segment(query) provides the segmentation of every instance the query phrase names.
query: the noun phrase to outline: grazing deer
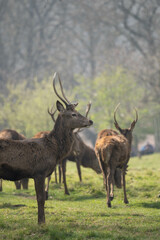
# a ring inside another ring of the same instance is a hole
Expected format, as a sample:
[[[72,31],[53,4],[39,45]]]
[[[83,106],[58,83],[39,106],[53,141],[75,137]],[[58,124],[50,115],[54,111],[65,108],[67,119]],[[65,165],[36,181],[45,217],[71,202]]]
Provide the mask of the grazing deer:
[[[124,203],[128,204],[128,201],[126,193],[126,187],[125,176],[128,165],[127,165],[130,157],[132,138],[132,132],[138,119],[138,114],[136,110],[136,118],[131,124],[130,128],[126,129],[121,129],[116,119],[116,112],[118,108],[119,104],[115,109],[114,114],[114,121],[115,127],[119,130],[120,134],[112,135],[107,136],[107,131],[100,132],[95,145],[95,152],[99,161],[103,174],[107,195],[107,203],[108,207],[111,207],[111,200],[113,200],[114,194],[113,196],[114,179],[115,173],[117,168],[120,168],[122,171],[123,186],[124,196]]]
[[[45,178],[51,175],[55,168],[57,164],[63,160],[70,152],[72,148],[74,141],[73,130],[77,128],[87,127],[93,124],[93,122],[85,117],[75,110],[76,104],[69,103],[59,95],[55,86],[56,74],[55,72],[53,79],[53,85],[54,91],[57,96],[65,105],[65,108],[60,101],[56,101],[56,106],[59,113],[54,126],[53,130],[46,136],[42,138],[28,139],[16,141],[10,140],[0,140],[0,178],[13,181],[22,179],[23,178],[33,178],[34,180],[37,199],[38,207],[38,223],[40,224],[45,222],[45,215],[44,211],[45,199]],[[60,85],[61,83],[58,77]]]
[[[6,139],[17,140],[21,140],[25,139],[25,136],[21,134],[20,135],[17,131],[10,129],[5,129],[1,131],[0,132],[0,139]],[[28,189],[28,183],[29,179],[27,178],[23,179],[19,181],[16,181],[14,182],[16,187],[16,189],[21,189],[21,184],[23,187],[23,189]],[[2,191],[2,179],[0,179],[0,191]]]
[[[101,168],[100,168],[98,160],[95,153],[94,149],[85,144],[83,140],[81,138],[78,133],[75,133],[75,142],[72,149],[71,153],[62,161],[62,169],[64,184],[65,190],[65,194],[68,194],[69,196],[69,192],[67,187],[66,178],[66,166],[67,160],[71,161],[76,162],[78,173],[80,181],[82,181],[81,171],[80,167],[81,165],[84,167],[93,169],[97,174],[100,174],[101,172]]]

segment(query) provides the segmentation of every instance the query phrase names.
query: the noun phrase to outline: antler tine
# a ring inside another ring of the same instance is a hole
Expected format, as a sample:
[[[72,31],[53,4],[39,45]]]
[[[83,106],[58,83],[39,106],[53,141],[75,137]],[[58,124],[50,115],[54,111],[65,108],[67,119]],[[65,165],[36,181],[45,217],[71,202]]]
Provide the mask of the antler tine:
[[[53,107],[52,105],[51,112],[48,107],[48,112],[50,116],[51,116],[53,121],[56,122],[56,121],[54,117],[55,113],[56,113],[57,109],[52,113]]]
[[[90,101],[87,106],[86,111],[86,119],[87,117],[91,107],[91,101]]]
[[[87,119],[87,117],[91,107],[91,100],[87,105],[86,111],[86,115],[85,115]],[[75,132],[75,133],[79,133],[79,132],[83,131],[83,128],[78,128]]]
[[[55,81],[57,73],[55,72],[54,76],[53,77],[53,87],[56,94],[59,99],[67,106],[68,106],[67,102],[59,95],[56,89],[55,85]]]
[[[134,108],[134,109],[136,113],[136,115],[135,124],[138,120],[138,113],[136,108]]]
[[[63,89],[61,81],[59,74],[57,74],[58,76],[58,78],[61,90],[62,94],[64,98],[68,103],[68,104],[72,104],[70,102],[65,95]]]
[[[131,130],[133,130],[133,128],[134,128],[136,123],[138,120],[138,113],[136,108],[134,108],[134,109],[136,113],[136,119],[132,121],[134,122],[131,123]]]
[[[119,126],[117,121],[116,118],[116,114],[117,110],[120,105],[120,102],[116,107],[114,111],[114,119],[115,123]]]

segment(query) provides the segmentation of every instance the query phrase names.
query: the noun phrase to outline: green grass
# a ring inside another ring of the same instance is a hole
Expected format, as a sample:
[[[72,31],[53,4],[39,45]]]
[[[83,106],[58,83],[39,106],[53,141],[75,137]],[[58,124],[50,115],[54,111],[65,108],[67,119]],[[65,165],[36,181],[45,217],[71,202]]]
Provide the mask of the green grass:
[[[122,189],[115,189],[115,197],[112,203],[112,209],[107,208],[106,201],[106,194],[103,185],[102,175],[98,175],[90,169],[82,168],[83,183],[79,183],[76,167],[74,163],[68,162],[67,167],[67,179],[70,196],[65,196],[64,193],[63,185],[55,184],[53,175],[50,187],[50,196],[45,205],[46,223],[45,225],[38,226],[37,221],[37,205],[35,195],[33,180],[29,180],[29,190],[15,190],[14,183],[7,181],[3,181],[3,192],[0,192],[0,239],[6,240],[10,240],[14,239],[19,240],[59,240],[63,239],[72,240],[89,240],[93,239],[114,240],[145,240],[160,239],[160,199],[158,196],[160,189],[160,153],[148,156],[144,156],[140,159],[136,158],[130,158],[128,173],[126,178],[127,184],[127,190],[128,198],[130,203],[126,206],[123,202],[123,193]]]

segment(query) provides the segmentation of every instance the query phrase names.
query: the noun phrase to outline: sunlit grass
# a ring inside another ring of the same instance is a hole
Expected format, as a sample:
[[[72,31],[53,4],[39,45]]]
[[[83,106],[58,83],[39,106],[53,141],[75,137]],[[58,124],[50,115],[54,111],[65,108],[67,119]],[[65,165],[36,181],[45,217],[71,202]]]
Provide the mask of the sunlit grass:
[[[112,209],[107,208],[106,201],[106,195],[103,183],[102,175],[98,175],[90,169],[82,168],[83,183],[79,183],[76,167],[74,163],[68,162],[67,167],[67,177],[68,187],[70,192],[69,196],[64,195],[63,185],[59,184],[55,184],[53,175],[50,187],[50,193],[49,200],[45,203],[46,224],[41,226],[37,225],[37,205],[35,197],[34,185],[33,180],[29,180],[29,190],[15,190],[14,183],[7,181],[3,181],[3,192],[0,193],[0,239],[5,239],[10,240],[15,239],[19,240],[23,239],[27,240],[31,239],[35,240],[44,239],[42,240],[52,239],[56,240],[67,239],[81,240],[86,239],[109,239],[113,240],[120,239],[133,240],[142,239],[147,240],[156,239],[160,239],[160,200],[158,196],[160,189],[160,179],[159,175],[160,165],[160,153],[148,156],[143,156],[141,159],[137,158],[132,158],[129,163],[128,173],[126,178],[127,182],[127,192],[129,201],[129,205],[123,204],[123,193],[122,189],[115,189],[115,197],[112,203]]]

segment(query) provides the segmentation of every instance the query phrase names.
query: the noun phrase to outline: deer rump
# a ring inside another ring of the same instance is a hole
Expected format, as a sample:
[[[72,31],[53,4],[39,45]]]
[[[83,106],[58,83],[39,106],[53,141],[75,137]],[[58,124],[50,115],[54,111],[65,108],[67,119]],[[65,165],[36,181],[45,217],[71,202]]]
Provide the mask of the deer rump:
[[[45,174],[46,177],[50,175],[54,169],[56,165],[56,158],[55,159],[55,163],[53,166],[53,156],[56,157],[56,143],[54,145],[49,143],[48,139],[44,137],[44,138],[39,139],[21,140],[4,140],[0,139],[0,178],[7,180],[15,181],[24,178],[33,178],[38,174]],[[46,164],[46,158],[51,160],[47,162],[47,167]],[[50,168],[48,168],[48,165],[50,165]],[[48,149],[48,151],[45,150]],[[49,169],[49,171],[46,170]]]
[[[103,162],[107,165],[113,164],[111,163],[114,162],[115,171],[114,176],[114,181],[117,188],[122,188],[122,183],[121,179],[122,177],[122,173],[121,169],[123,165],[124,161],[123,160],[127,158],[127,154],[126,156],[128,146],[128,142],[126,138],[122,135],[120,135],[115,131],[111,135],[106,134],[106,137],[104,133],[103,134],[103,138],[99,142],[97,147],[102,150],[100,155]],[[100,136],[99,140],[101,138]],[[117,160],[116,162],[114,161]],[[120,159],[119,157],[120,155]]]

